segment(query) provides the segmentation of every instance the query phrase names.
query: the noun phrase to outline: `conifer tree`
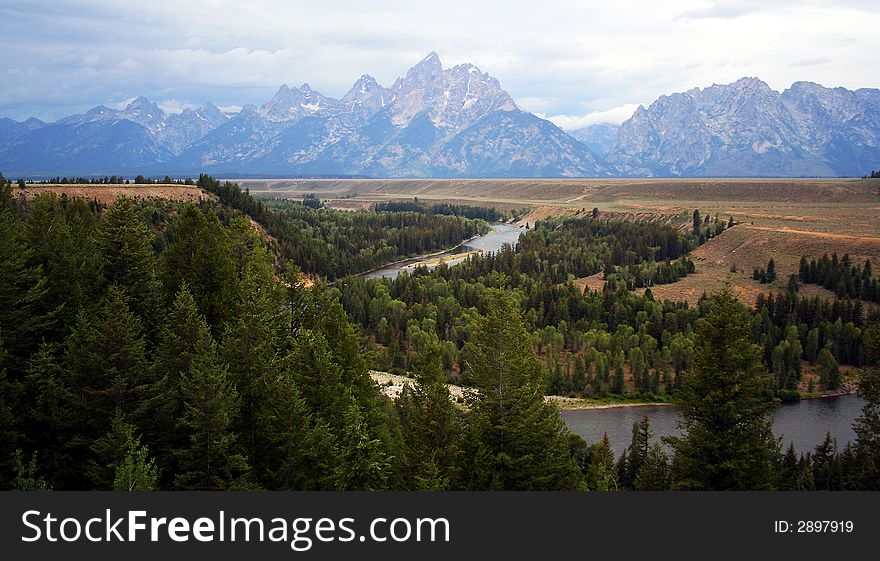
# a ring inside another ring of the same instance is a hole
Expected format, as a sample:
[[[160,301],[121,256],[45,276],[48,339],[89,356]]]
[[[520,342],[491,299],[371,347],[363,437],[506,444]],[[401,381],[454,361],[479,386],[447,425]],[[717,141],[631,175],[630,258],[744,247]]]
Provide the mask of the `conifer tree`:
[[[66,371],[65,388],[71,399],[70,412],[75,423],[73,444],[85,449],[110,428],[109,424],[118,408],[126,420],[135,418],[142,407],[151,381],[145,355],[145,342],[140,321],[129,310],[124,290],[112,285],[98,311],[91,314],[81,312],[73,329],[65,344],[63,364]],[[75,460],[85,462],[92,456],[87,452]]]
[[[859,381],[859,394],[866,402],[862,409],[862,413],[853,424],[853,429],[856,434],[855,453],[860,469],[860,473],[857,477],[859,488],[865,490],[880,490],[880,324],[874,323],[866,330],[867,336],[866,347],[873,363],[862,374]]]
[[[592,447],[590,459],[590,464],[586,476],[587,487],[591,490],[602,491],[614,491],[618,490],[618,474],[613,453],[607,433],[604,433],[602,441]]]
[[[118,409],[110,424],[110,430],[91,445],[93,456],[88,467],[88,471],[93,489],[125,491],[142,490],[152,490],[157,486],[158,472],[154,462],[150,457],[146,446],[142,446],[134,425],[126,421]]]
[[[650,449],[650,439],[652,435],[649,418],[645,415],[641,420],[634,423],[632,430],[632,440],[627,452],[626,477],[621,483],[622,487],[629,489],[635,488],[635,481],[647,459]]]
[[[204,316],[200,314],[188,286],[184,284],[178,292],[167,316],[156,352],[156,357],[152,367],[153,384],[149,389],[149,398],[139,415],[150,420],[144,423],[146,440],[157,453],[158,460],[165,470],[166,484],[171,484],[170,478],[176,471],[176,460],[171,451],[183,448],[187,443],[187,437],[176,429],[185,409],[181,378],[190,374],[195,362],[199,360],[216,361],[216,346]]]
[[[349,396],[349,405],[345,410],[342,423],[347,427],[339,442],[340,454],[340,460],[337,471],[338,487],[343,490],[356,490],[369,491],[382,490],[387,487],[387,480],[390,464],[389,459],[384,452],[382,443],[379,439],[372,437],[361,412],[353,398]]]
[[[458,413],[451,400],[444,372],[441,365],[439,341],[434,335],[414,361],[415,385],[407,395],[398,399],[398,409],[402,411],[401,421],[407,457],[407,470],[414,480],[412,487],[418,489],[426,487],[432,490],[447,489],[456,482],[459,450],[459,432]]]
[[[141,445],[139,437],[130,432],[127,436],[126,443],[126,453],[121,463],[115,467],[113,490],[118,491],[150,491],[156,489],[158,485],[158,470],[153,459],[149,455],[149,450],[145,445]]]
[[[185,409],[178,427],[189,439],[187,446],[177,452],[180,468],[175,481],[175,488],[191,490],[221,490],[242,489],[250,487],[250,469],[244,456],[238,452],[236,435],[233,429],[233,423],[239,411],[240,404],[238,395],[228,378],[226,368],[218,362],[215,352],[194,356],[188,373],[181,377],[181,386]]]
[[[486,316],[479,319],[466,348],[477,391],[471,401],[469,417],[471,440],[468,460],[473,464],[470,485],[474,488],[500,490],[531,490],[573,489],[580,485],[580,473],[568,449],[568,432],[556,408],[543,400],[544,383],[540,375],[540,368],[516,303],[511,295],[497,290],[492,293]]]
[[[675,453],[672,467],[674,484],[676,488],[709,490],[770,489],[775,487],[775,466],[779,453],[779,444],[774,438],[766,404],[760,401],[765,381],[758,349],[749,340],[750,322],[746,312],[736,298],[728,283],[724,288],[712,295],[712,311],[698,323],[695,363],[692,371],[684,375],[683,386],[682,428],[686,430],[686,436],[667,438]]]
[[[0,332],[3,336],[6,353],[7,374],[11,380],[17,380],[23,371],[28,357],[37,347],[40,341],[39,335],[54,319],[42,309],[42,303],[48,290],[47,280],[41,265],[32,265],[33,252],[26,243],[24,226],[17,216],[15,204],[8,195],[0,198],[0,238]]]
[[[668,456],[660,443],[654,443],[648,451],[634,481],[634,489],[638,491],[662,491],[669,490],[670,482],[670,473],[669,460]]]
[[[196,302],[200,313],[204,315],[214,334],[219,334],[223,325],[234,309],[234,299],[237,282],[232,251],[227,233],[213,210],[206,214],[192,204],[187,204],[180,216],[171,226],[172,242],[161,255],[162,279],[166,295],[170,298],[177,292],[182,284],[186,283]]]
[[[57,310],[57,320],[52,330],[44,331],[47,340],[58,342],[66,335],[65,328],[71,326],[80,309],[91,304],[101,284],[101,255],[95,248],[96,220],[83,201],[77,200],[65,204],[53,194],[36,196],[29,204],[25,232],[28,247],[31,252],[30,264],[40,266],[47,278],[47,292],[40,302],[40,306],[45,314]]]
[[[102,275],[107,286],[116,285],[123,293],[128,302],[132,313],[139,318],[148,333],[157,332],[160,323],[161,303],[160,285],[157,276],[156,258],[152,246],[153,237],[146,224],[138,215],[132,200],[121,196],[108,208],[101,221],[97,236],[97,245],[102,257]]]
[[[833,491],[841,489],[841,482],[842,476],[841,467],[838,455],[836,442],[828,431],[825,440],[815,447],[811,458],[812,462],[813,480],[817,490]]]
[[[336,469],[340,463],[335,439],[329,426],[322,420],[313,415],[289,372],[282,372],[273,383],[263,410],[266,443],[268,452],[265,461],[264,474],[259,474],[268,487],[280,490],[334,490],[337,486]]]
[[[260,442],[263,431],[261,425],[261,410],[271,389],[272,381],[277,379],[288,355],[286,331],[290,325],[290,313],[285,301],[285,294],[271,276],[271,269],[262,273],[254,268],[247,267],[243,272],[235,317],[226,323],[220,349],[220,356],[229,368],[229,375],[239,394],[242,407],[239,430],[247,448],[250,466],[258,473],[262,472],[261,458],[266,451],[264,444]]]

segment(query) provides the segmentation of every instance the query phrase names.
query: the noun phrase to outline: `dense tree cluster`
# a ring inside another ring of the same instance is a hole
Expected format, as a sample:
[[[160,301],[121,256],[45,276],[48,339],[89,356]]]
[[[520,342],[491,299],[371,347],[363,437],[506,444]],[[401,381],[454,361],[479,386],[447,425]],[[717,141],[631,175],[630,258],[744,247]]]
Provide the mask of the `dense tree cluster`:
[[[802,257],[799,266],[799,278],[802,283],[820,285],[829,290],[834,291],[839,298],[856,298],[867,301],[880,302],[880,281],[873,275],[871,263],[868,259],[861,267],[858,263],[853,263],[848,254],[844,254],[842,258],[834,252],[830,258],[826,254],[817,260],[813,259],[807,260],[806,256]]]
[[[474,219],[481,219],[487,222],[500,222],[507,217],[495,208],[466,205],[444,203],[424,204],[416,198],[412,201],[404,200],[397,200],[375,204],[373,209],[377,212],[418,212],[428,214],[433,214],[457,216]]]
[[[573,489],[583,485],[570,445],[573,439],[554,408],[544,404],[540,369],[518,310],[508,294],[496,293],[468,344],[483,389],[472,395],[468,413],[454,406],[446,390],[435,335],[419,355],[416,386],[394,406],[369,377],[359,338],[332,292],[322,282],[307,288],[295,268],[279,274],[265,242],[245,217],[232,215],[225,224],[210,205],[176,204],[162,211],[122,198],[105,210],[47,194],[25,204],[15,199],[8,185],[0,196],[0,485],[4,488],[103,489],[135,490],[158,489]],[[500,340],[511,349],[505,357],[494,352]],[[497,380],[510,369],[518,375]]]
[[[588,488],[596,490],[754,490],[758,489],[795,491],[880,490],[880,340],[880,323],[874,323],[867,330],[865,347],[869,366],[861,376],[858,392],[867,402],[853,426],[857,439],[840,449],[830,434],[812,449],[798,452],[792,444],[782,454],[781,442],[772,435],[767,403],[761,399],[767,376],[760,362],[760,348],[749,341],[750,319],[744,308],[736,304],[731,291],[723,291],[713,296],[713,311],[698,322],[696,357],[693,369],[685,374],[681,400],[685,434],[680,437],[664,437],[667,448],[654,441],[647,416],[634,424],[631,443],[616,461],[607,437],[581,451],[582,469]]]
[[[286,200],[258,201],[251,196],[248,190],[242,191],[236,183],[223,183],[203,174],[197,182],[200,187],[217,195],[222,203],[245,213],[264,226],[277,241],[281,254],[306,272],[317,274],[332,280],[346,275],[364,272],[403,258],[452,247],[466,239],[489,230],[485,222],[458,217],[410,212],[351,212],[311,208],[300,203]]]
[[[274,489],[297,490],[350,489],[475,490],[880,489],[880,314],[857,299],[804,298],[795,289],[760,297],[754,311],[738,303],[729,287],[690,306],[631,293],[632,283],[610,278],[602,291],[583,290],[570,280],[584,272],[680,263],[697,236],[649,223],[620,224],[594,219],[539,223],[516,246],[430,271],[421,267],[392,279],[344,278],[330,288],[321,281],[307,287],[297,267],[280,263],[243,211],[284,231],[286,220],[309,232],[287,243],[326,243],[326,254],[350,257],[351,246],[326,242],[367,225],[387,229],[386,240],[420,224],[418,217],[479,226],[466,218],[411,212],[352,213],[366,223],[294,203],[263,204],[231,184],[210,184],[222,201],[193,204],[121,199],[109,207],[46,193],[26,203],[0,175],[0,487],[20,489]],[[858,391],[867,402],[855,425],[856,441],[839,451],[830,437],[810,451],[782,450],[770,430],[768,408],[773,396],[787,397],[798,389],[808,363],[827,389],[842,384],[841,363],[864,368]],[[545,392],[590,396],[636,392],[657,398],[674,394],[681,404],[686,435],[655,442],[647,418],[634,425],[631,446],[617,459],[607,438],[590,445],[566,429],[555,407],[543,400]],[[368,373],[370,363],[413,376],[396,402],[382,395]],[[838,275],[872,279],[870,272],[839,260]],[[449,379],[471,386],[460,404],[449,395]],[[374,344],[365,350],[358,329]],[[701,236],[711,235],[700,218]]]
[[[488,292],[494,287],[516,292],[535,349],[543,363],[548,394],[595,397],[633,393],[655,398],[673,395],[680,386],[679,375],[693,365],[696,321],[711,311],[711,301],[704,299],[694,308],[681,303],[655,301],[648,290],[642,298],[628,291],[635,283],[607,282],[603,291],[580,290],[565,272],[573,270],[583,273],[584,262],[598,268],[601,259],[579,245],[577,236],[567,236],[565,227],[542,222],[521,237],[516,249],[507,246],[495,254],[474,256],[454,267],[442,265],[431,271],[420,268],[391,279],[346,278],[335,284],[343,304],[352,319],[377,346],[374,364],[379,370],[407,371],[411,360],[422,346],[423,333],[436,331],[440,335],[443,366],[449,380],[470,385],[465,345],[473,328],[474,317],[485,312]],[[767,380],[766,397],[798,398],[806,360],[820,375],[821,387],[834,390],[842,381],[839,364],[863,365],[862,332],[867,322],[880,320],[875,309],[866,309],[859,300],[833,300],[800,297],[794,291],[778,295],[760,295],[756,310],[748,312],[752,325],[750,340],[762,346],[762,362],[774,376]],[[607,223],[595,222],[593,228],[617,228]],[[828,354],[822,363],[817,362],[824,348]],[[578,229],[590,221],[576,220]],[[641,240],[638,236],[625,236],[620,239]],[[608,249],[606,245],[596,244],[590,248]]]

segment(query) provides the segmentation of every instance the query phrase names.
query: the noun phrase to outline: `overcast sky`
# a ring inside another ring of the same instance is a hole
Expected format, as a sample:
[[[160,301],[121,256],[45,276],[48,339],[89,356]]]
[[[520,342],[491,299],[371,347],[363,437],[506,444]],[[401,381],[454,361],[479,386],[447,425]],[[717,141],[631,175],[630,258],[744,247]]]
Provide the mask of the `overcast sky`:
[[[756,75],[779,92],[800,79],[849,88],[880,87],[880,0],[779,0],[711,1],[545,0],[533,2],[466,0],[310,0],[40,1],[0,0],[0,31],[2,35],[0,115],[21,120],[32,115],[48,121],[101,104],[118,105],[141,93],[171,111],[210,101],[226,108],[267,101],[282,82],[297,86],[305,82],[326,95],[340,98],[361,74],[371,74],[386,87],[431,51],[437,51],[445,67],[469,61],[499,79],[520,106],[570,129],[596,122],[622,122],[640,104],[648,104],[660,95]]]

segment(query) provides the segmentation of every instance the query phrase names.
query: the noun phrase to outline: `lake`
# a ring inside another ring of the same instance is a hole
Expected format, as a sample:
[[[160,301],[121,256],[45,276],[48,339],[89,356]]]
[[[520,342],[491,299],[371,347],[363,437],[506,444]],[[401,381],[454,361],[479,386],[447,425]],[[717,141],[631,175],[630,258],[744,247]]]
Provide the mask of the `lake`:
[[[850,425],[860,415],[864,401],[856,395],[846,395],[838,397],[802,400],[779,405],[772,413],[775,435],[783,437],[783,452],[792,441],[799,454],[810,450],[823,441],[828,431],[837,439],[839,450],[856,437]],[[679,408],[675,406],[645,406],[641,407],[620,407],[604,409],[591,409],[562,411],[562,417],[570,429],[584,438],[590,444],[598,442],[606,431],[617,456],[631,443],[632,425],[646,415],[650,418],[653,441],[659,441],[660,436],[681,434],[678,425],[680,418]]]
[[[486,234],[467,241],[452,249],[441,254],[418,257],[399,262],[361,274],[365,278],[372,278],[385,277],[394,278],[405,268],[411,268],[421,262],[442,258],[451,266],[465,259],[460,255],[477,250],[481,250],[485,252],[498,252],[504,244],[515,245],[524,229],[508,224],[491,224],[492,230]]]

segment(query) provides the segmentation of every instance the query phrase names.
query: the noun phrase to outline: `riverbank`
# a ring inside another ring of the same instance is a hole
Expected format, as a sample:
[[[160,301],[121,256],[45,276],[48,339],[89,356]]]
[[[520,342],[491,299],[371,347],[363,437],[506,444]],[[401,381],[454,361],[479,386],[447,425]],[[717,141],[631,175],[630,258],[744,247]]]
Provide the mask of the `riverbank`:
[[[583,398],[574,398],[552,395],[544,398],[549,402],[554,403],[562,410],[567,411],[620,408],[652,407],[675,406],[679,404],[671,401],[648,402],[635,400],[631,401],[625,400],[603,400]]]
[[[670,402],[656,402],[596,400],[581,398],[572,398],[561,396],[549,395],[544,398],[549,403],[554,403],[562,410],[570,411],[592,409],[604,409],[630,407],[663,406],[672,406],[677,404]],[[413,378],[381,371],[371,370],[370,375],[374,382],[379,386],[382,393],[393,400],[397,399],[403,390],[404,385],[414,383]],[[447,384],[451,397],[455,402],[460,404],[464,402],[466,394],[471,389],[452,384]]]
[[[369,277],[370,275],[388,268],[399,266],[400,270],[414,268],[423,261],[433,258],[438,258],[443,255],[451,252],[461,246],[490,233],[498,230],[490,223],[490,231],[485,234],[478,234],[462,241],[451,247],[427,254],[406,257],[357,274],[356,276]]]

